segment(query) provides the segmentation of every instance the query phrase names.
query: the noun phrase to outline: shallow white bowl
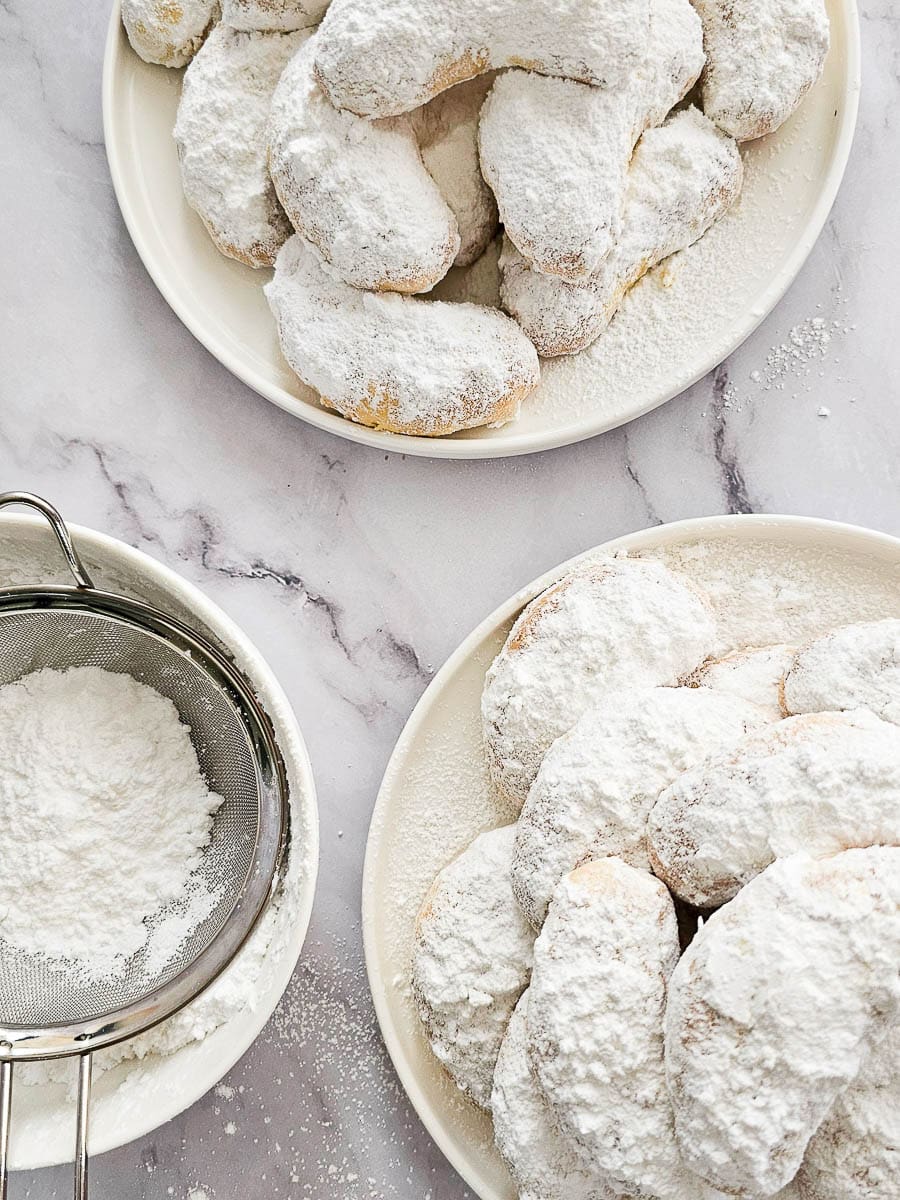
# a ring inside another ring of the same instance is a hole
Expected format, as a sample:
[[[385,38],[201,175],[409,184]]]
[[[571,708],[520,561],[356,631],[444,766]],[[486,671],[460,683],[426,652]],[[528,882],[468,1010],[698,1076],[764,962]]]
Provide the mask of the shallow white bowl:
[[[528,453],[578,441],[623,424],[669,400],[711,370],[743,342],[781,298],[803,265],[830,211],[846,165],[856,121],[860,83],[859,26],[855,0],[827,0],[832,26],[832,45],[823,76],[793,118],[774,135],[744,148],[746,179],[741,203],[693,248],[644,280],[628,297],[609,332],[581,356],[544,363],[542,383],[516,422],[497,430],[478,429],[438,440],[372,431],[321,407],[314,392],[299,383],[280,354],[274,323],[261,289],[270,272],[250,269],[220,255],[183,197],[172,133],[182,73],[145,64],[130,50],[115,1],[108,35],[104,69],[103,102],[106,149],[118,201],[138,253],[166,300],[192,333],[228,369],[263,396],[302,419],[345,438],[395,452],[443,458],[489,458]]]
[[[137,1078],[133,1061],[95,1075],[90,1116],[90,1153],[96,1155],[143,1136],[193,1104],[225,1075],[251,1045],[274,1010],[292,974],[306,934],[312,906],[318,859],[318,825],[314,784],[306,748],[289,703],[268,665],[238,627],[198,589],[148,556],[108,536],[72,524],[69,530],[97,586],[140,598],[173,615],[221,645],[246,672],[271,719],[287,770],[290,791],[292,834],[287,873],[292,881],[290,909],[286,909],[277,948],[265,959],[257,1006],[236,1016],[201,1041],[189,1044],[166,1057],[151,1056],[141,1061]],[[21,1085],[15,1084],[10,1158],[14,1169],[30,1169],[72,1160],[75,1120],[73,1099],[64,1084]],[[37,517],[5,513],[0,516],[0,585],[71,581],[46,522]]]
[[[366,853],[362,896],[364,941],[370,988],[385,1043],[407,1094],[437,1145],[481,1200],[515,1200],[515,1191],[493,1143],[490,1118],[463,1097],[432,1055],[418,1023],[408,984],[415,916],[433,877],[483,830],[513,821],[515,816],[490,788],[482,746],[479,708],[484,675],[521,608],[579,560],[574,558],[529,584],[484,620],[449,658],[422,697],[401,734],[387,768],[373,813]],[[702,546],[715,539],[725,568],[701,579],[734,643],[750,644],[756,631],[761,642],[799,641],[824,628],[849,621],[894,616],[900,611],[900,539],[847,525],[790,516],[739,516],[690,520],[627,535],[597,548],[605,552],[656,554],[697,579]],[[789,561],[792,586],[781,590],[778,614],[760,614],[768,595],[753,583]],[[735,599],[726,612],[724,596]]]

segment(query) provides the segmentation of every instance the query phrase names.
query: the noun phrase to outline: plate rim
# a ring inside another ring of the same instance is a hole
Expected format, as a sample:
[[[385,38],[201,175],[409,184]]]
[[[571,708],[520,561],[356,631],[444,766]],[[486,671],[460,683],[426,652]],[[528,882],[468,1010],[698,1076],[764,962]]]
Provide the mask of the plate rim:
[[[127,229],[142,264],[167,304],[196,340],[235,377],[265,399],[304,422],[346,440],[388,452],[441,460],[473,460],[513,457],[572,445],[625,425],[679,396],[737,351],[781,301],[805,263],[823,229],[844,177],[857,124],[861,86],[861,34],[857,0],[838,0],[844,10],[846,26],[846,79],[832,155],[820,194],[791,253],[738,326],[725,356],[713,347],[702,367],[663,399],[637,405],[627,416],[614,419],[578,420],[549,432],[511,433],[502,437],[431,438],[374,430],[325,409],[303,402],[266,380],[220,342],[212,331],[202,331],[198,321],[176,296],[142,234],[141,225],[130,202],[117,131],[118,114],[113,101],[121,53],[129,45],[121,21],[121,0],[113,0],[104,53],[102,79],[102,110],[105,151],[116,199]]]
[[[66,524],[79,548],[100,547],[115,565],[131,565],[138,576],[165,589],[196,617],[209,625],[231,653],[238,651],[251,665],[254,678],[264,680],[267,691],[266,704],[278,709],[291,745],[289,750],[278,741],[299,781],[302,808],[308,832],[307,845],[303,860],[297,908],[279,969],[272,974],[271,999],[250,1011],[244,1035],[228,1042],[227,1052],[217,1056],[214,1079],[211,1071],[183,1073],[186,1089],[175,1098],[170,1090],[165,1098],[175,1101],[169,1105],[141,1106],[139,1119],[130,1121],[122,1138],[122,1126],[106,1127],[100,1135],[91,1130],[88,1149],[92,1158],[119,1149],[150,1134],[192,1106],[228,1074],[257,1039],[274,1012],[295,971],[309,928],[316,890],[320,850],[317,794],[310,756],[293,707],[270,665],[242,628],[197,585],[152,556],[104,532],[73,522]],[[66,1158],[54,1153],[13,1162],[10,1169],[16,1172],[37,1170],[73,1162],[74,1146]],[[14,526],[45,530],[47,524],[41,517],[20,513],[1,513],[0,530]],[[232,1021],[227,1021],[211,1033],[227,1027]]]
[[[480,1200],[504,1200],[493,1188],[486,1192],[467,1159],[444,1136],[444,1122],[419,1085],[417,1073],[404,1053],[402,1040],[391,1017],[387,998],[392,982],[383,976],[377,961],[379,923],[376,896],[376,876],[385,826],[382,810],[388,805],[394,777],[408,748],[435,702],[440,698],[445,683],[472,654],[482,640],[514,617],[523,606],[584,559],[595,554],[648,549],[660,536],[677,541],[681,535],[710,535],[738,527],[791,529],[850,537],[864,545],[878,545],[895,551],[900,568],[900,536],[851,523],[803,515],[757,513],[694,517],[644,528],[612,538],[575,555],[544,572],[516,592],[480,621],[449,655],[415,705],[396,742],[387,763],[372,812],[366,844],[361,891],[361,919],[366,970],[371,998],[383,1041],[404,1092],[432,1140],[457,1173]]]

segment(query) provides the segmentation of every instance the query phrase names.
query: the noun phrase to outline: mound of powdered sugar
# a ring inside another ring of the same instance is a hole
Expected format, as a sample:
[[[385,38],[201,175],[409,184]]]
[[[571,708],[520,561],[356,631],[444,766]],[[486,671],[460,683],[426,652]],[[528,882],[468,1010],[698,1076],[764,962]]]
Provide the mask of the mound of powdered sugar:
[[[0,937],[24,953],[76,962],[78,973],[87,978],[107,978],[149,941],[147,919],[177,901],[172,924],[163,921],[149,948],[155,965],[163,966],[187,936],[192,914],[206,915],[192,895],[205,889],[190,878],[210,837],[212,816],[223,801],[205,783],[189,734],[172,702],[129,676],[83,666],[66,671],[41,670],[0,688],[0,923]]]

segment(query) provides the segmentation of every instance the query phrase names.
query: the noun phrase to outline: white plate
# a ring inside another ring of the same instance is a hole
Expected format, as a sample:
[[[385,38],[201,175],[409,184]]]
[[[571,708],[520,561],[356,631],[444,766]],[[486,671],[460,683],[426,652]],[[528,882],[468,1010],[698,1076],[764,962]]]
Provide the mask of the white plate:
[[[643,281],[628,298],[609,332],[591,349],[572,359],[544,363],[542,385],[525,403],[521,419],[500,430],[476,430],[437,440],[369,430],[322,408],[313,392],[301,385],[281,357],[273,322],[261,289],[268,276],[220,256],[183,196],[172,132],[182,73],[144,64],[130,48],[120,24],[118,0],[113,7],[104,65],[103,104],[107,155],[119,204],[140,257],[168,303],[200,342],[234,374],[266,398],[304,420],[343,437],[387,450],[441,458],[481,458],[522,454],[579,441],[625,423],[671,399],[726,358],[776,305],[799,271],[824,224],[844,172],[856,121],[860,80],[859,32],[856,0],[828,0],[833,40],[823,77],[795,115],[778,133],[744,149],[747,176],[742,202],[693,249]]]
[[[431,1054],[419,1026],[407,984],[415,915],[433,877],[481,831],[515,819],[490,789],[481,743],[479,705],[485,672],[522,606],[573,565],[574,559],[533,582],[487,618],[448,659],[419,702],[400,737],[387,768],[373,814],[365,862],[362,899],[364,940],[370,987],[385,1043],[404,1087],[425,1126],[454,1167],[482,1200],[514,1200],[515,1190],[493,1145],[490,1119],[462,1096]],[[656,555],[701,582],[711,596],[728,644],[799,641],[833,625],[900,613],[900,539],[850,526],[797,517],[739,516],[686,521],[625,536],[600,549]],[[790,583],[774,598],[766,583],[790,561]]]
[[[95,1075],[90,1114],[90,1153],[99,1154],[147,1134],[194,1103],[229,1071],[253,1042],[273,1012],[291,976],[308,928],[318,863],[318,826],[314,784],[307,752],[289,702],[264,659],[235,624],[199,590],[150,557],[107,536],[73,525],[73,537],[97,585],[143,599],[175,616],[224,646],[247,674],[273,723],[286,766],[290,788],[292,836],[286,883],[290,898],[281,902],[272,941],[261,972],[256,1007],[226,1022],[203,1040],[185,1046],[166,1057],[151,1055],[137,1064],[133,1061]],[[19,1067],[14,1092],[11,1155],[13,1169],[32,1169],[72,1159],[75,1122],[73,1098],[64,1084],[24,1085]],[[0,586],[56,581],[69,582],[46,522],[28,515],[0,515]]]

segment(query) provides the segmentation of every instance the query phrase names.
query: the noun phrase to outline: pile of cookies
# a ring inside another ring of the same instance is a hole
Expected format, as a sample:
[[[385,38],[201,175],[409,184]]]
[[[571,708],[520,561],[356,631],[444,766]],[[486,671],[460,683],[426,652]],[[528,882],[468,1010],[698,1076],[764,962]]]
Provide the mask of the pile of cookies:
[[[517,823],[482,834],[435,879],[417,919],[410,984],[431,1048],[459,1087],[492,1115],[495,1138],[523,1200],[723,1200],[728,1196],[812,1200],[896,1200],[900,1161],[900,619],[841,625],[806,645],[740,648],[723,655],[711,604],[693,583],[655,559],[590,557],[525,607],[487,674],[482,702],[484,742],[493,785],[519,814]]]
[[[792,113],[822,70],[830,36],[823,0],[539,0],[376,0],[222,0],[189,0],[123,0],[123,19],[134,48],[148,61],[187,67],[175,130],[185,194],[223,253],[255,267],[276,266],[266,291],[287,363],[331,408],[370,427],[429,437],[513,420],[540,377],[540,357],[578,353],[597,341],[631,287],[656,264],[697,241],[738,198],[743,178],[738,142],[771,133]],[[499,251],[499,308],[434,299],[428,294],[453,270]]]

